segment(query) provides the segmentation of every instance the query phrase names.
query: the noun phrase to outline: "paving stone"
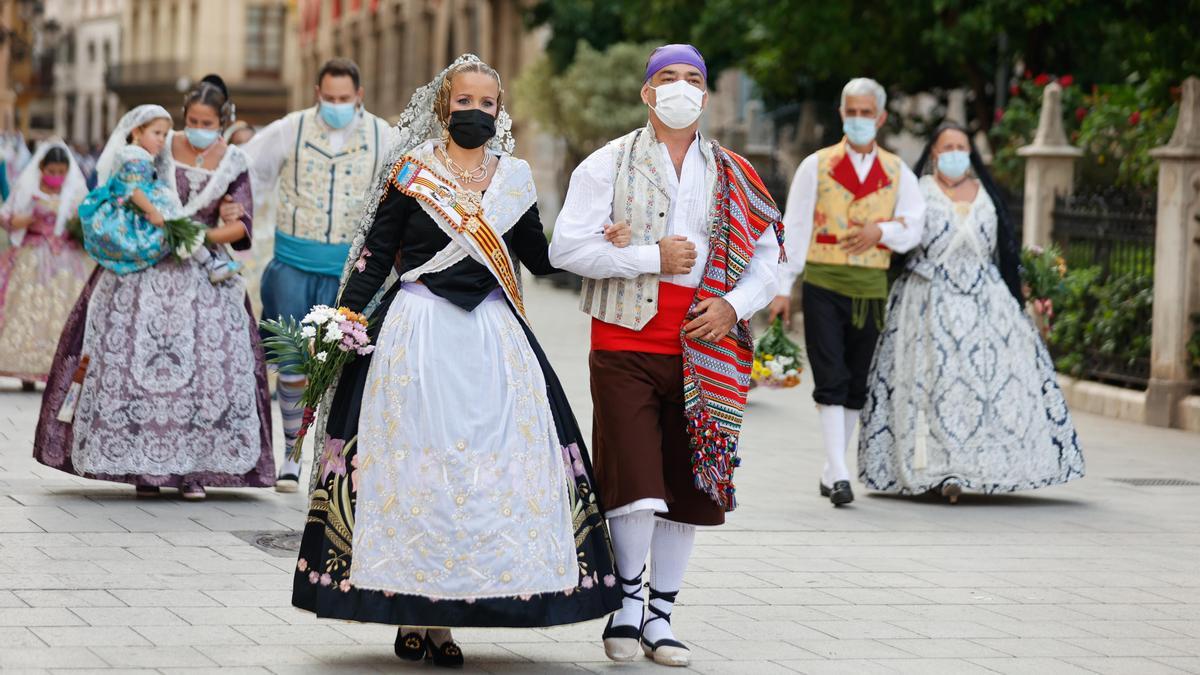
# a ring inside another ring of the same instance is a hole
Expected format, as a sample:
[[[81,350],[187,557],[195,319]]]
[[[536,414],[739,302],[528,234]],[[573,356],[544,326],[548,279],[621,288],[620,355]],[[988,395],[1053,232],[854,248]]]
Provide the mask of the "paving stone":
[[[1117,475],[1200,475],[1196,436],[1080,414],[1075,416],[1089,461],[1089,478],[1068,485],[1013,495],[968,495],[954,508],[934,499],[891,497],[862,490],[853,507],[834,510],[808,483],[821,469],[820,437],[808,378],[798,389],[752,393],[742,441],[746,462],[738,476],[742,505],[723,528],[701,530],[675,616],[675,630],[693,649],[693,673],[936,674],[1200,673],[1200,491],[1131,488],[1106,480]],[[404,668],[391,652],[396,628],[323,620],[290,607],[292,556],[273,556],[250,545],[234,533],[301,528],[307,508],[305,495],[217,488],[204,503],[134,500],[131,487],[75,478],[33,463],[28,449],[40,398],[19,393],[15,382],[0,380],[0,621],[0,669],[9,672],[140,672],[243,675],[393,673]],[[600,621],[542,629],[462,629],[454,632],[469,658],[465,673],[664,673],[648,659],[613,665],[602,654]],[[586,436],[590,431],[586,317],[575,310],[576,296],[533,283],[526,285],[533,322],[570,396]]]

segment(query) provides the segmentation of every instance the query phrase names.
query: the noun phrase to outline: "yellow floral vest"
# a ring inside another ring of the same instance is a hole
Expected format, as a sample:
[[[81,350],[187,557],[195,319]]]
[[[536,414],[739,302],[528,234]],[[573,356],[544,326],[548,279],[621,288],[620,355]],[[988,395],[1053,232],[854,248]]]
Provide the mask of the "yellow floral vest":
[[[808,263],[884,269],[888,269],[891,252],[882,245],[861,255],[848,255],[838,243],[852,230],[850,224],[892,220],[897,201],[902,162],[899,157],[876,146],[877,155],[865,181],[859,181],[852,162],[847,155],[844,142],[818,151],[818,187],[813,219],[813,233],[807,258]]]

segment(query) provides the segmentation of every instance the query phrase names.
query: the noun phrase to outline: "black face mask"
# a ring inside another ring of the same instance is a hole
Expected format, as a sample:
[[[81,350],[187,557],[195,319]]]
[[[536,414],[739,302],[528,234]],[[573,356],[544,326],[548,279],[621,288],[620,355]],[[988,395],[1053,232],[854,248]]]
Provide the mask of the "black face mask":
[[[448,126],[449,135],[455,144],[465,149],[475,149],[487,143],[495,134],[495,117],[481,109],[457,110],[450,114]]]

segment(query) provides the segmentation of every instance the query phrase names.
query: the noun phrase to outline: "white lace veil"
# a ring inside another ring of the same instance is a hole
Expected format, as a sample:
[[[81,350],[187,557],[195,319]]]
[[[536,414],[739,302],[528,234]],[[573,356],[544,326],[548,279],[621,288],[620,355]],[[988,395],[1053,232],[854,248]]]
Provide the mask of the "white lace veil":
[[[403,156],[430,139],[441,138],[443,130],[442,125],[435,112],[435,101],[447,75],[456,68],[467,63],[484,63],[478,56],[468,53],[459,57],[430,82],[415,91],[408,105],[402,113],[395,128],[394,143],[390,148],[383,164],[383,170],[366,196],[341,279],[338,296],[344,289],[354,262],[359,258],[368,232],[373,224],[377,208],[382,198],[393,167]],[[515,147],[515,140],[511,132],[512,120],[502,105],[496,120],[496,134],[488,143],[488,149],[499,154],[511,154]]]
[[[382,198],[393,167],[403,156],[427,141],[442,137],[443,127],[435,112],[436,97],[446,78],[455,68],[468,63],[484,63],[477,55],[467,53],[460,56],[430,82],[416,90],[395,127],[394,141],[386,156],[381,173],[367,193],[340,281],[338,296],[344,291],[353,266],[361,254],[369,231],[374,223],[377,208]],[[315,425],[313,460],[313,469],[310,473],[310,492],[319,473],[315,468],[324,448],[328,411],[337,388],[336,384],[325,393]],[[515,140],[511,132],[512,120],[502,105],[496,120],[496,134],[487,145],[488,150],[503,155],[511,154],[515,147]],[[367,315],[396,277],[394,269],[389,280],[375,296],[366,310]]]
[[[41,188],[42,173],[40,164],[48,152],[55,147],[63,149],[68,157],[68,172],[59,193],[60,204],[55,223],[55,236],[61,236],[65,230],[65,223],[75,215],[79,204],[88,192],[86,181],[76,161],[74,153],[59,139],[50,139],[39,144],[36,151],[18,176],[9,199],[0,210],[6,215],[29,215],[34,195],[39,192],[44,192]],[[13,237],[14,243],[19,243],[23,237]]]
[[[172,120],[170,113],[162,106],[151,104],[136,106],[124,115],[119,121],[109,138],[97,162],[96,168],[98,185],[106,182],[110,176],[120,151],[128,145],[127,138],[133,130],[155,119],[162,118]],[[161,153],[156,159],[156,165],[161,175],[166,166],[163,162],[164,157]]]

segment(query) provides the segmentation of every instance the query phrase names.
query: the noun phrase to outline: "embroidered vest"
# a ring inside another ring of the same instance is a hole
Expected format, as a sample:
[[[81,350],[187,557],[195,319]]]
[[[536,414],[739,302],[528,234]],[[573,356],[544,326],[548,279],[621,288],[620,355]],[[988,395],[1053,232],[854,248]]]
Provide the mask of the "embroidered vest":
[[[902,159],[876,145],[876,159],[865,180],[860,182],[843,142],[818,151],[818,188],[813,220],[813,233],[807,259],[811,263],[885,269],[890,265],[890,251],[882,245],[863,254],[852,256],[843,251],[838,242],[851,232],[850,222],[863,223],[892,219],[897,201]]]
[[[611,222],[625,222],[630,225],[632,237],[631,245],[654,245],[666,235],[671,204],[666,185],[669,179],[665,173],[675,169],[665,163],[652,127],[648,125],[611,142],[616,164]],[[600,321],[636,330],[643,328],[658,312],[659,274],[643,274],[633,278],[585,279],[582,287],[580,309]],[[715,163],[710,142],[700,137],[698,141],[706,164],[705,180],[710,215],[715,196],[716,176]]]
[[[348,245],[353,237],[363,198],[374,182],[387,149],[382,146],[386,123],[365,111],[339,152],[334,153],[330,148],[328,127],[319,120],[315,107],[293,113],[298,118],[298,131],[292,151],[284,162],[280,172],[279,189],[281,211],[277,220],[279,228],[286,234],[296,238],[329,244]]]

